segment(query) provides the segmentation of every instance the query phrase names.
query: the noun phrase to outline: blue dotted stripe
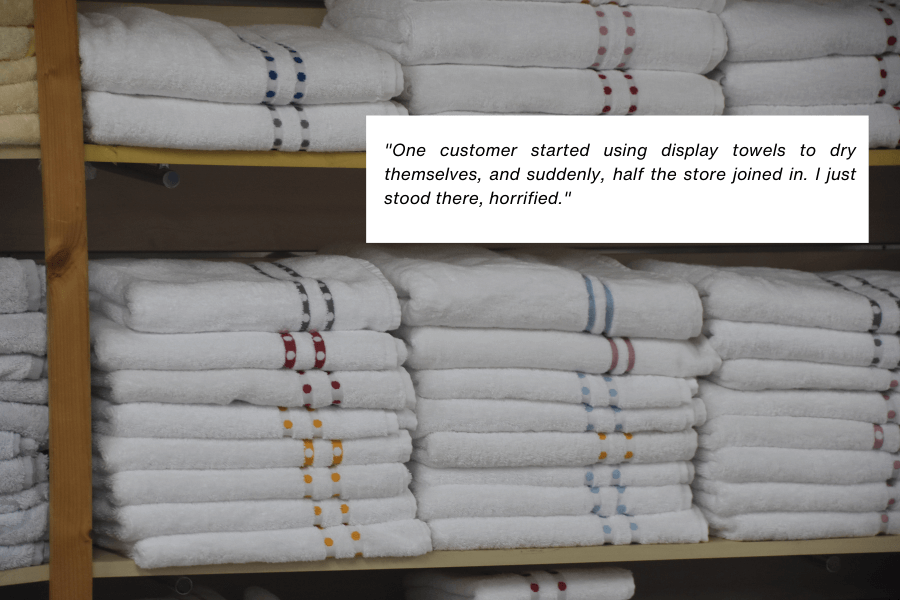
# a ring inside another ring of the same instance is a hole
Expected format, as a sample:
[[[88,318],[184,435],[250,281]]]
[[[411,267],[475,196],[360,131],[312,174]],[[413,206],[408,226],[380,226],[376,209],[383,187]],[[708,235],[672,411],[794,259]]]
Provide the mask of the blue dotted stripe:
[[[596,319],[596,304],[593,285],[588,276],[582,275],[585,283],[588,296],[588,318],[587,325],[583,332],[591,333],[594,327]]]
[[[304,332],[308,330],[311,320],[309,298],[304,287],[300,281],[293,281],[292,282],[297,290],[301,300],[303,314],[301,320],[300,332]],[[269,274],[256,265],[250,264],[249,266],[261,274],[272,279],[279,281],[284,281]],[[275,265],[283,268],[283,266],[275,263]]]
[[[612,407],[618,407],[618,396],[619,394],[612,376],[605,375],[601,377],[606,384],[608,392],[609,399],[608,404]]]
[[[605,326],[604,332],[609,335],[611,331],[614,312],[614,300],[611,292],[607,285],[603,282],[604,293],[605,291],[606,303]]]
[[[260,51],[264,58],[266,67],[268,71],[266,80],[267,82],[267,90],[264,97],[261,101],[262,104],[270,104],[272,99],[276,96],[278,85],[278,73],[275,67],[275,59],[268,50],[256,44],[245,39],[237,33],[238,38],[244,42]]]
[[[303,60],[299,53],[294,49],[282,43],[272,40],[272,41],[288,51],[291,56],[295,69],[295,85],[293,97],[294,102],[298,103],[304,100],[306,95],[307,76],[305,70],[305,65]]]

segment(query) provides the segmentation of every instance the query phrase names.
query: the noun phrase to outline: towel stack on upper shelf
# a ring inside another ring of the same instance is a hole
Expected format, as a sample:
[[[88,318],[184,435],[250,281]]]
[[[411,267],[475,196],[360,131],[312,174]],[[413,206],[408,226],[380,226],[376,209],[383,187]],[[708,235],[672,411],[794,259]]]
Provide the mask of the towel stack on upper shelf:
[[[900,272],[854,272],[817,274],[771,268],[718,268],[645,260],[631,264],[635,268],[682,278],[697,286],[705,309],[704,331],[723,360],[721,367],[700,385],[700,393],[707,405],[708,419],[701,432],[694,485],[696,499],[709,520],[711,531],[728,539],[749,540],[802,539],[900,534],[900,518],[891,518],[899,494],[893,483],[900,470],[900,441],[898,389],[900,350]]]
[[[543,113],[591,115],[666,114],[722,114],[723,98],[719,85],[699,75],[712,70],[725,55],[727,42],[723,26],[715,12],[721,10],[725,0],[653,0],[622,8],[614,4],[567,1],[427,0],[325,0],[328,11],[323,27],[337,29],[389,53],[404,65],[405,85],[401,98],[412,114],[463,113]]]
[[[340,34],[311,27],[283,25],[258,25],[232,28],[208,20],[171,16],[148,8],[122,7],[79,15],[79,25],[87,139],[93,143],[205,150],[305,151],[324,152],[365,150],[366,115],[406,115],[406,109],[390,100],[402,90],[402,73],[398,64],[385,53]]]
[[[38,115],[37,68],[33,25],[34,19],[32,0],[4,0],[0,5],[0,145],[38,145],[40,141]]]
[[[319,561],[328,557],[416,556],[431,550],[428,527],[415,519],[417,503],[407,487],[411,476],[403,464],[413,451],[409,431],[415,428],[414,393],[409,376],[401,366],[406,356],[404,345],[384,331],[399,325],[399,306],[393,289],[371,264],[346,257],[319,256],[258,263],[123,259],[91,262],[92,322],[95,453],[94,530],[97,544],[128,552],[141,567],[247,562]]]
[[[434,246],[397,248],[340,244],[325,251],[368,259],[394,284],[401,299],[403,326],[397,334],[408,344],[408,366],[416,386],[418,423],[412,469],[420,517],[431,525],[433,546],[438,550],[677,542],[696,542],[707,539],[706,522],[691,502],[689,461],[695,452],[697,435],[692,426],[704,420],[703,404],[692,399],[697,384],[691,377],[712,372],[720,361],[705,339],[699,336],[702,318],[699,299],[693,287],[669,278],[636,274],[620,266],[605,265],[600,256],[544,256],[540,258],[578,267],[582,272],[534,260],[530,262],[469,246]],[[632,334],[644,336],[641,340],[618,336]]]
[[[0,570],[38,565],[47,560],[49,547],[46,543],[48,528],[48,460],[44,452],[48,439],[48,391],[46,375],[46,315],[41,311],[45,305],[45,270],[30,260],[0,258]]]
[[[730,0],[721,17],[728,34],[729,47],[726,59],[711,76],[721,83],[725,94],[726,115],[868,115],[870,147],[900,147],[900,105],[900,71],[899,40],[900,36],[900,9],[892,2],[870,1],[830,3]]]

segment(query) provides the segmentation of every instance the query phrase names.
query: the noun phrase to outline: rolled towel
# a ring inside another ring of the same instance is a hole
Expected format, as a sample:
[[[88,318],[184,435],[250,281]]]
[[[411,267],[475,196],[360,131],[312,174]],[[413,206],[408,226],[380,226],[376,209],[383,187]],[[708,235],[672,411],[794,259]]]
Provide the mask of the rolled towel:
[[[21,491],[47,481],[48,475],[48,456],[44,454],[38,454],[34,456],[24,456],[0,461],[0,494],[8,494]]]
[[[48,379],[38,379],[36,380],[12,381],[0,381],[0,401],[35,404],[48,404]]]
[[[33,380],[47,377],[47,363],[45,358],[36,356],[31,354],[10,354],[8,355],[0,355],[0,382],[5,381],[12,381]]]
[[[0,514],[0,546],[12,546],[37,542],[46,539],[48,531],[48,502],[43,502],[25,510]]]
[[[31,312],[40,310],[44,297],[45,283],[42,282],[44,269],[37,266],[32,260],[20,260],[9,258],[0,258],[0,314],[7,313],[14,313]]]
[[[273,332],[227,332],[176,334],[152,334],[136,332],[95,313],[91,317],[92,361],[94,367],[106,371],[134,369],[157,370],[278,369],[289,368],[300,371],[314,369],[333,371],[369,371],[397,369],[407,358],[405,344],[388,334],[373,331]],[[3,347],[3,333],[0,329],[0,351]],[[324,354],[322,360],[317,356],[320,351]],[[0,328],[5,321],[0,316]]]
[[[251,264],[194,260],[149,259],[113,259],[93,261],[89,264],[91,290],[97,293],[92,304],[102,309],[107,317],[134,330],[155,333],[188,333],[208,331],[319,331],[367,329],[377,331],[395,330],[400,322],[399,306],[394,290],[377,269],[367,262],[343,257],[318,255]]]
[[[227,405],[237,400],[257,405],[270,406],[318,408],[334,405],[349,408],[400,410],[414,406],[415,398],[412,383],[407,372],[403,368],[390,371],[366,371],[328,372],[317,370],[300,373],[290,370],[237,369],[204,371],[155,371],[139,370],[115,371],[110,373],[96,372],[92,375],[93,392],[96,397],[116,403],[149,402],[176,404],[212,404]]]
[[[832,512],[784,513],[775,512],[746,514],[729,517],[720,516],[705,509],[704,514],[708,520],[711,534],[728,539],[743,541],[788,540],[797,540],[831,538],[869,537],[884,533],[890,535],[900,535],[900,519],[895,516],[892,520],[888,514],[875,512],[863,513]]]
[[[697,380],[672,377],[632,375],[622,376],[595,376],[582,373],[537,369],[477,368],[473,369],[457,369],[411,370],[410,374],[418,396],[433,399],[471,398],[478,399],[520,399],[533,401],[584,404],[594,407],[616,406],[623,409],[672,408],[689,403],[698,390]]]
[[[22,436],[31,438],[44,444],[49,438],[49,411],[47,406],[42,405],[1,402],[0,407],[0,430],[15,432]]]
[[[0,85],[5,85],[28,82],[37,80],[37,66],[36,57],[33,56],[22,59],[10,61],[0,61]]]
[[[0,25],[7,26],[26,26],[34,24],[33,0],[0,0]]]
[[[497,432],[601,432],[605,433],[620,432],[632,433],[649,431],[678,432],[703,423],[707,417],[704,402],[698,398],[678,408],[622,409],[615,407],[595,408],[588,404],[582,406],[550,402],[537,402],[522,400],[500,400],[466,399],[434,400],[418,398],[415,418],[418,424],[413,437],[421,437],[436,432],[492,433]]]
[[[412,450],[411,438],[404,429],[395,436],[343,441],[337,440],[206,440],[184,439],[128,438],[94,435],[95,454],[94,461],[95,470],[108,473],[132,470],[189,469],[253,469],[297,467],[327,467],[343,465],[362,465],[408,461]]]
[[[704,322],[704,333],[719,356],[724,360],[749,358],[754,359],[792,360],[839,365],[895,369],[900,361],[900,336],[831,330],[814,327],[800,327],[759,323],[745,323],[713,319]]]
[[[412,0],[329,0],[324,28],[335,28],[387,52],[405,65],[434,64],[461,64],[609,69],[626,67],[636,69],[707,73],[725,56],[727,41],[724,29],[717,15],[701,11],[639,6],[624,9],[613,4],[597,9],[591,6],[544,2],[500,2],[466,1],[420,2]]]
[[[197,502],[224,502],[262,500],[290,500],[298,498],[321,500],[337,497],[345,499],[387,498],[401,495],[406,489],[411,479],[409,471],[400,462],[357,466],[345,465],[330,468],[272,468],[217,470],[158,470],[124,471],[107,474],[94,473],[94,487],[104,491],[104,496],[109,503],[120,506],[140,504],[159,504]]]
[[[39,355],[45,355],[47,342],[46,315],[40,312],[27,312],[29,313],[5,314],[0,315],[0,354],[17,354],[21,353]]]
[[[677,433],[600,434],[584,433],[453,433],[443,432],[433,433],[417,441],[413,454],[413,460],[435,468],[456,467],[563,467],[592,465],[598,462],[613,464],[628,462],[644,464],[692,459],[697,447],[697,434],[693,429]],[[900,430],[896,434],[900,443]]]
[[[453,111],[472,111],[486,113],[540,113],[586,115],[722,115],[724,100],[720,84],[700,75],[687,73],[633,70],[625,72],[609,70],[598,73],[592,70],[536,67],[511,67],[468,65],[421,65],[404,67],[404,90],[400,98],[412,115],[435,114]],[[692,325],[672,318],[670,325],[683,327]]]
[[[884,394],[873,392],[859,392],[792,390],[735,391],[704,380],[700,385],[700,394],[706,407],[707,417],[712,418],[727,415],[801,417],[814,417],[840,419],[882,424],[889,422],[896,423],[900,412],[900,396],[895,392]]]
[[[223,103],[286,105],[290,103],[319,104],[387,101],[402,90],[402,75],[398,64],[388,55],[337,32],[302,26],[272,25],[230,28],[214,21],[169,15],[149,8],[117,7],[79,15],[81,70],[84,89],[122,94],[181,98]]]
[[[0,116],[0,146],[11,145],[36,146],[40,144],[39,118],[37,114],[30,114],[28,115],[4,115]],[[26,546],[27,549],[32,546]]]
[[[0,85],[0,115],[25,114],[33,114],[38,112],[38,88],[37,81],[27,81],[25,82]]]
[[[86,140],[96,144],[215,151],[275,151],[348,152],[365,150],[366,117],[372,115],[404,116],[408,114],[405,108],[393,102],[274,106],[258,104],[229,104],[148,96],[132,96],[89,91],[84,93],[85,127]]]
[[[684,485],[641,487],[546,487],[515,485],[450,485],[434,486],[418,485],[415,481],[413,488],[418,506],[418,517],[427,522],[437,519],[460,518],[534,517],[594,515],[605,517],[621,514],[634,515],[673,512],[691,509],[692,498],[691,487]]]
[[[34,543],[11,546],[0,546],[0,570],[5,570],[35,566],[48,562],[49,558],[49,544],[45,542],[38,542]]]
[[[315,527],[358,526],[414,519],[416,515],[416,498],[407,490],[403,495],[392,498],[349,500],[330,499],[317,501],[305,499],[167,504],[147,504],[118,507],[107,502],[103,496],[93,498],[94,529],[100,534],[124,542],[136,542],[143,539],[167,535],[224,532],[247,532]]]
[[[900,456],[878,451],[858,451],[753,447],[724,447],[716,450],[698,449],[694,462],[698,475],[726,482],[738,483],[767,482],[850,485],[884,481],[900,477]]]
[[[795,360],[764,360],[748,359],[723,360],[721,366],[709,376],[709,380],[732,389],[743,390],[790,389],[885,391],[898,387],[898,378],[892,371],[871,367],[858,367],[806,362]]]
[[[428,526],[419,520],[402,521],[354,527],[340,526],[321,529],[311,527],[299,529],[272,531],[191,534],[164,536],[142,540],[133,544],[119,542],[104,536],[98,536],[98,545],[129,554],[140,568],[259,562],[275,563],[324,560],[329,557],[348,558],[359,556],[366,558],[420,556],[432,550],[431,538]]]
[[[439,486],[448,485],[511,485],[555,487],[653,486],[665,486],[689,484],[695,475],[692,462],[671,462],[667,463],[607,465],[597,464],[585,468],[573,467],[559,467],[481,468],[477,469],[463,468],[432,468],[417,462],[411,462],[409,467],[416,482],[423,485]]]
[[[435,520],[429,523],[435,550],[467,550],[585,546],[669,543],[695,543],[708,541],[707,522],[699,510],[694,508],[688,511],[636,516],[616,515],[605,519],[594,516],[528,517],[451,519]]]
[[[23,59],[34,54],[34,29],[30,27],[20,26],[0,26],[0,60],[16,60]]]
[[[19,434],[9,431],[0,430],[0,461],[5,461],[24,456],[37,456],[40,445],[38,442],[30,438],[20,436]]]
[[[43,482],[26,489],[11,493],[4,494],[0,494],[0,514],[9,514],[27,510],[43,503],[49,502],[49,483]]]
[[[709,450],[716,450],[729,447],[757,447],[835,450],[879,450],[891,453],[900,451],[900,427],[895,424],[882,425],[835,419],[803,417],[720,416],[709,420],[700,428],[700,447]]]
[[[404,327],[395,333],[407,343],[409,355],[406,364],[410,369],[451,369],[488,368],[544,369],[615,375],[655,375],[686,378],[709,374],[720,366],[721,361],[704,336],[686,340],[665,340],[646,338],[612,338],[557,331],[531,331],[523,329],[486,329],[443,327]],[[606,379],[599,387],[601,397],[605,394]]]
[[[254,406],[241,403],[219,406],[146,403],[113,404],[96,398],[92,405],[93,430],[104,435],[124,437],[202,439],[280,439],[284,437],[296,439],[356,439],[397,434],[402,429],[415,430],[416,415],[408,409],[402,413],[379,410],[354,410],[332,407],[317,409]],[[5,420],[0,416],[0,427]]]

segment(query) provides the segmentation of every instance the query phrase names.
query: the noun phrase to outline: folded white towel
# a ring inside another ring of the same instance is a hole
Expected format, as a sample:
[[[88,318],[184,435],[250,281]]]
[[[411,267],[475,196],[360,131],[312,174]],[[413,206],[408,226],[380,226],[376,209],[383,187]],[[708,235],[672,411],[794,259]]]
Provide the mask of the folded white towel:
[[[811,327],[800,327],[762,323],[747,323],[710,319],[704,323],[704,332],[712,346],[723,360],[748,358],[759,359],[791,360],[863,367],[872,366],[885,369],[895,369],[900,361],[900,336],[840,331]]]
[[[604,518],[617,514],[636,515],[683,511],[691,508],[692,495],[690,486],[684,485],[641,487],[553,487],[514,485],[447,485],[435,486],[419,485],[414,481],[413,491],[418,505],[418,518],[427,521],[446,518],[575,516],[593,514]]]
[[[531,570],[507,573],[485,574],[472,574],[449,570],[430,570],[410,571],[404,576],[405,600],[441,600],[470,598],[474,600],[517,600],[525,596],[544,594],[559,595],[563,591],[567,600],[627,600],[634,595],[635,586],[633,576],[629,570],[613,567],[589,567],[585,568],[567,568],[550,571]]]
[[[711,418],[726,415],[801,417],[816,417],[848,420],[882,424],[889,422],[897,423],[900,412],[900,394],[893,392],[885,395],[874,392],[858,392],[790,390],[737,391],[722,387],[703,380],[700,384],[700,394],[706,407],[707,417]]]
[[[139,370],[115,371],[110,373],[94,372],[92,380],[96,397],[118,403],[149,402],[183,404],[229,404],[236,400],[258,405],[319,408],[334,405],[350,408],[397,410],[414,406],[415,398],[412,383],[407,372],[401,368],[390,371],[360,371],[328,372],[316,370],[299,373],[291,370],[238,369],[203,371],[153,371]]]
[[[882,324],[885,329],[900,330],[900,273],[888,271],[859,270],[819,274],[836,286],[840,286],[866,296],[873,305],[873,311],[877,305]],[[895,108],[900,111],[900,106]]]
[[[10,381],[0,381],[0,401],[36,404],[48,404],[48,379],[38,379],[36,380]]]
[[[312,440],[217,440],[130,438],[95,435],[93,440],[95,449],[94,469],[105,473],[131,470],[188,469],[256,469],[286,467],[328,467],[342,465],[360,465],[408,461],[412,450],[411,439],[408,432],[401,430],[398,435],[345,441],[316,439]]]
[[[146,539],[134,544],[126,544],[98,535],[98,545],[129,554],[141,568],[157,568],[175,566],[261,562],[271,563],[324,560],[329,557],[348,558],[359,556],[370,558],[392,556],[399,557],[420,556],[432,550],[431,538],[428,526],[418,519],[353,527],[341,526],[319,529],[314,527],[277,531],[210,533],[164,536]]]
[[[336,497],[343,499],[387,498],[400,495],[406,490],[411,478],[409,471],[400,462],[357,466],[345,465],[330,468],[272,468],[216,470],[159,470],[125,471],[110,474],[94,473],[94,487],[104,491],[105,498],[112,504],[121,505],[264,500],[288,500],[302,498],[321,500]]]
[[[48,502],[43,502],[25,510],[0,514],[0,546],[11,546],[37,542],[45,540],[48,532]]]
[[[677,433],[600,434],[586,433],[451,433],[445,432],[433,433],[416,441],[412,459],[431,467],[523,467],[532,466],[557,467],[593,465],[598,462],[613,464],[628,462],[643,464],[685,460],[691,460],[697,447],[697,434],[693,429]],[[900,432],[896,433],[900,443]]]
[[[707,478],[736,483],[769,482],[848,485],[884,481],[900,476],[900,456],[880,451],[862,451],[768,448],[764,447],[724,447],[716,450],[698,449],[694,462],[697,474]]]
[[[583,0],[529,0],[527,1],[556,2],[566,2],[588,4],[595,6],[603,6],[611,3],[623,6],[627,5],[644,6],[662,6],[676,8],[701,10],[716,13],[720,13],[724,8],[725,4],[725,0],[637,0],[636,2],[626,1],[619,2],[612,0],[590,0],[588,3]],[[417,0],[420,1],[429,1],[427,0]]]
[[[20,260],[9,258],[0,258],[0,314],[39,311],[43,303],[45,294],[44,271],[43,267],[38,267],[32,260]]]
[[[746,514],[729,517],[723,517],[704,509],[704,515],[709,521],[710,533],[727,539],[743,541],[786,540],[796,540],[830,538],[869,537],[884,533],[890,535],[900,535],[900,519],[895,516],[892,520],[888,514],[875,512],[863,513],[832,512],[784,513],[779,512]]]
[[[49,544],[45,542],[38,542],[34,543],[11,546],[0,546],[0,570],[4,570],[35,566],[45,563],[49,560]]]
[[[0,355],[0,381],[13,381],[30,380],[42,378],[46,378],[47,374],[47,366],[45,358],[29,354],[10,354],[8,355]]]
[[[49,434],[49,411],[47,406],[31,404],[23,404],[8,402],[0,402],[0,430],[15,432],[22,436],[28,437],[42,443],[47,442]]]
[[[552,487],[663,486],[689,484],[694,476],[694,465],[690,462],[671,462],[667,463],[608,465],[597,464],[586,467],[555,467],[485,468],[474,469],[466,468],[432,468],[417,462],[410,462],[409,467],[415,481],[420,484],[436,486],[447,485],[514,485]]]
[[[10,460],[22,456],[37,456],[40,445],[38,442],[30,438],[20,436],[19,434],[13,432],[0,430],[0,460]]]
[[[687,511],[649,515],[630,516],[618,515],[607,518],[592,516],[482,518],[436,520],[429,523],[435,550],[462,550],[508,548],[534,548],[580,546],[598,546],[606,544],[624,545],[632,543],[695,543],[708,541],[707,523],[698,508]]]
[[[703,401],[699,399],[677,408],[623,409],[613,407],[595,408],[588,404],[582,406],[552,402],[536,402],[524,400],[502,400],[466,399],[434,400],[418,398],[415,418],[418,424],[413,437],[421,437],[439,431],[479,433],[508,432],[627,432],[632,433],[648,431],[678,432],[703,423],[707,417]]]
[[[872,367],[859,367],[818,363],[795,360],[766,360],[745,358],[747,359],[723,360],[721,366],[709,376],[709,380],[729,388],[741,390],[790,389],[884,391],[899,387],[897,376],[888,370]]]
[[[45,355],[47,334],[46,329],[46,314],[38,312],[29,312],[16,314],[0,314],[0,354],[17,354],[22,353],[40,355]]]
[[[900,426],[893,424],[882,425],[835,419],[804,417],[780,417],[734,416],[729,415],[709,419],[700,429],[700,446],[705,449],[714,450],[729,447],[763,447],[836,450],[879,450],[892,453],[900,450]]]
[[[595,407],[615,406],[623,409],[672,408],[684,405],[698,392],[697,380],[672,377],[632,375],[622,376],[595,376],[582,373],[536,369],[479,369],[442,369],[410,371],[417,395],[423,398],[438,399],[470,398],[481,399],[521,399],[533,401],[585,404]],[[511,345],[507,352],[516,347]]]
[[[173,97],[226,103],[283,105],[291,103],[318,104],[385,101],[398,94],[402,88],[402,76],[398,64],[388,55],[339,33],[311,27],[276,25],[231,28],[213,21],[169,15],[149,8],[117,7],[79,15],[79,35],[83,89],[122,94]]]
[[[22,456],[5,460],[0,460],[0,494],[5,494],[17,492],[47,481],[48,472],[48,458],[46,454],[38,454],[34,456]]]
[[[540,113],[586,115],[721,115],[724,108],[724,98],[721,87],[717,82],[697,74],[661,71],[630,70],[626,72],[607,70],[599,73],[592,70],[537,67],[514,67],[467,65],[419,65],[404,67],[404,90],[399,99],[407,106],[411,115],[436,114],[453,111],[473,111],[483,113]],[[691,323],[682,323],[674,317],[670,323],[689,327]]]
[[[12,493],[0,494],[0,514],[9,514],[24,511],[49,501],[49,484],[45,482],[39,483],[32,487]]]
[[[273,332],[234,332],[175,334],[153,334],[136,332],[94,313],[91,318],[92,360],[94,367],[107,371],[128,369],[167,370],[202,370],[243,368],[262,369],[281,369],[288,365],[295,370],[321,369],[329,371],[398,369],[405,361],[407,354],[405,344],[386,333],[367,331],[338,331],[277,333]],[[317,358],[317,352],[324,352],[324,361]]]
[[[717,15],[702,11],[640,6],[625,9],[614,5],[596,7],[549,2],[500,2],[466,1],[420,2],[412,0],[329,0],[324,27],[338,29],[389,53],[405,65],[426,64],[468,64],[612,69],[618,67],[639,69],[706,73],[725,57],[727,43],[725,31]]]
[[[285,259],[274,263],[262,262],[253,264],[192,260],[150,259],[114,259],[90,261],[90,289],[102,296],[99,306],[107,317],[134,330],[157,333],[187,333],[209,331],[319,331],[368,329],[381,332],[396,329],[400,322],[400,310],[394,290],[377,269],[367,262],[344,257],[319,255]]]
[[[407,490],[403,495],[391,498],[348,500],[331,499],[321,500],[272,500],[167,504],[147,504],[118,507],[107,502],[103,496],[95,497],[93,503],[94,529],[101,534],[125,542],[133,542],[152,537],[181,534],[296,529],[308,527],[331,527],[343,525],[356,526],[412,519],[416,518],[416,498]]]
[[[444,327],[404,327],[395,333],[407,343],[409,355],[405,366],[414,369],[456,369],[479,368],[497,369],[510,368],[545,369],[616,375],[658,375],[672,377],[692,377],[712,373],[722,362],[704,336],[686,340],[665,340],[645,338],[612,338],[557,331],[533,331],[522,329],[487,329]]]

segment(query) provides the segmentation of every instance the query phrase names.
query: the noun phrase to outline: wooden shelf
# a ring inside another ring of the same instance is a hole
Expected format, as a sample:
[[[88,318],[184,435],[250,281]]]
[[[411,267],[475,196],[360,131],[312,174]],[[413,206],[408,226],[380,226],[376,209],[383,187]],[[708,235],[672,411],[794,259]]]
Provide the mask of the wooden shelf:
[[[9,570],[4,571],[0,571],[0,587],[14,585],[32,583],[44,581],[49,581],[49,565],[45,564],[43,565]]]
[[[900,166],[900,150],[893,149],[895,150],[870,150],[869,166]]]
[[[0,160],[11,159],[36,159],[40,158],[40,148],[37,146],[0,146]]]

